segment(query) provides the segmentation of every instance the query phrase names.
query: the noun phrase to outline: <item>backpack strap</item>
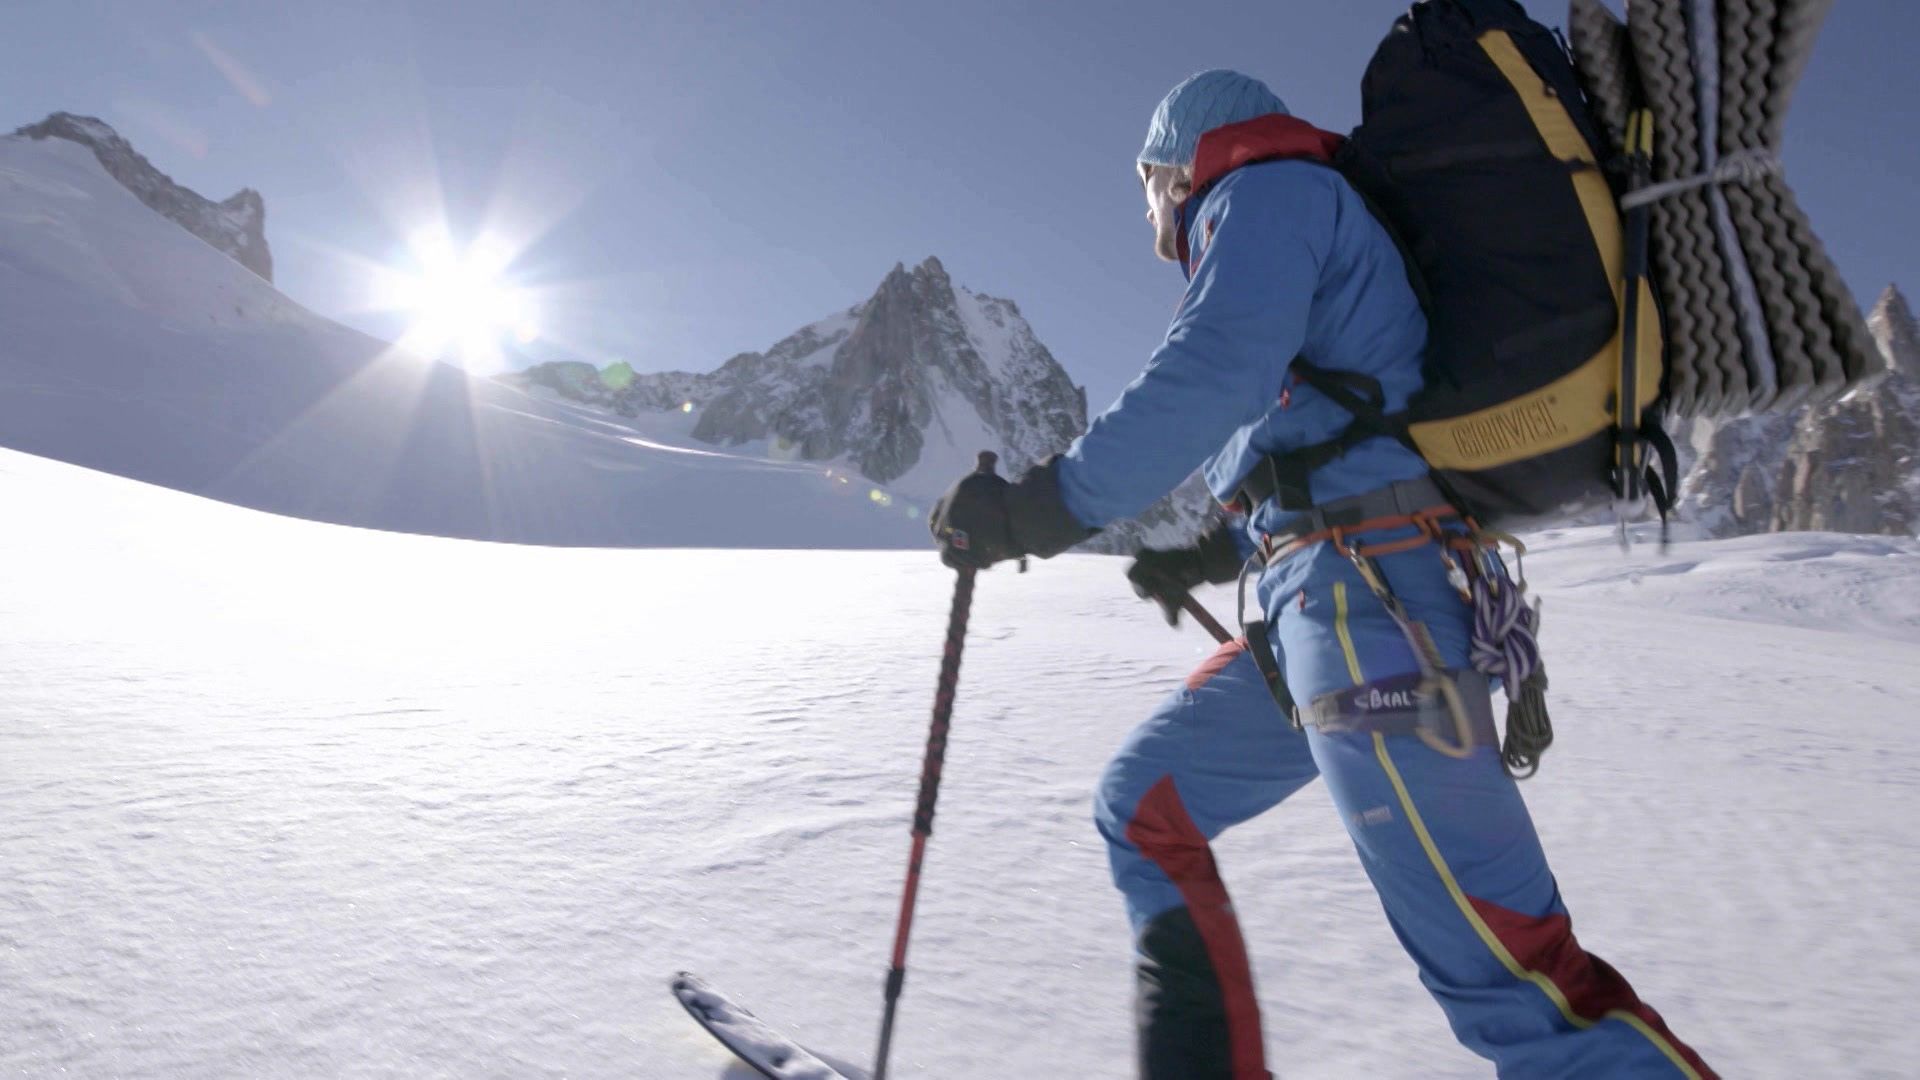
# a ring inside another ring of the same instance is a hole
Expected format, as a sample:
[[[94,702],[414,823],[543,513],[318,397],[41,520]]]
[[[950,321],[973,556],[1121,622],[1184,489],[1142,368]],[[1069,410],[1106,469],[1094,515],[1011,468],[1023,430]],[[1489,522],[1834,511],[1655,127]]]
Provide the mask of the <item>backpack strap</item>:
[[[1314,388],[1355,417],[1339,435],[1324,442],[1262,458],[1239,484],[1229,505],[1250,513],[1270,498],[1286,511],[1305,511],[1315,507],[1310,485],[1311,473],[1336,460],[1361,443],[1381,435],[1414,446],[1403,415],[1385,413],[1385,393],[1378,380],[1360,373],[1322,368],[1300,356],[1289,368],[1294,378]]]
[[[1321,443],[1261,458],[1237,488],[1229,505],[1250,513],[1271,498],[1285,511],[1302,511],[1314,508],[1310,484],[1311,474],[1366,440],[1392,432],[1381,427],[1389,421],[1384,411],[1384,392],[1378,380],[1362,374],[1321,368],[1300,356],[1290,367],[1291,376],[1318,390],[1355,416],[1355,420],[1336,437]]]
[[[1305,511],[1314,507],[1309,478],[1313,472],[1343,456],[1352,447],[1375,436],[1356,423],[1332,440],[1283,454],[1269,455],[1260,459],[1238,487],[1229,506],[1250,513],[1269,499],[1273,499],[1282,510]]]

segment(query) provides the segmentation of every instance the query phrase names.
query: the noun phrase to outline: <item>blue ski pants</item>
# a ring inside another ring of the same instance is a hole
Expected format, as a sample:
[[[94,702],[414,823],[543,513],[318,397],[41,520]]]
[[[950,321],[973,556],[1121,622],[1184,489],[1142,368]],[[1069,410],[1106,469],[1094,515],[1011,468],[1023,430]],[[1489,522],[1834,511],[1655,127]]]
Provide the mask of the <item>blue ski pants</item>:
[[[1267,1077],[1257,1004],[1243,940],[1208,841],[1277,804],[1318,776],[1322,777],[1395,932],[1463,1045],[1494,1062],[1501,1078],[1707,1078],[1715,1075],[1607,963],[1580,947],[1516,783],[1503,771],[1497,746],[1476,746],[1463,760],[1440,752],[1414,736],[1296,729],[1276,704],[1243,638],[1220,648],[1131,735],[1099,781],[1095,816],[1138,940],[1171,912],[1199,932],[1202,972],[1225,1020],[1219,1072],[1178,1074]],[[1348,561],[1322,543],[1267,570],[1258,590],[1289,690],[1299,702],[1418,669],[1403,632]],[[1433,635],[1448,665],[1465,666],[1469,614],[1431,546],[1379,559],[1395,593]]]

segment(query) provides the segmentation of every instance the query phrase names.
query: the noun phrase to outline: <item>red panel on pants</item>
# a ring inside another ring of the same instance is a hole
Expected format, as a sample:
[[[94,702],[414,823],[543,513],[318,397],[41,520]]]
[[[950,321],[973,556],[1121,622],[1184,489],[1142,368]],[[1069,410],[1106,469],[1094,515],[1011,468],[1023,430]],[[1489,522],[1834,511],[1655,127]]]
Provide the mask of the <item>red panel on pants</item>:
[[[1468,896],[1475,910],[1523,970],[1538,972],[1559,988],[1573,1014],[1594,1023],[1616,1010],[1634,1015],[1663,1037],[1706,1080],[1716,1080],[1717,1076],[1692,1049],[1675,1038],[1660,1015],[1640,1000],[1625,978],[1604,960],[1585,952],[1572,933],[1570,917],[1560,912],[1531,918],[1494,903]]]
[[[1177,886],[1203,939],[1221,989],[1231,1045],[1231,1057],[1235,1080],[1268,1080],[1258,1006],[1243,938],[1206,838],[1192,822],[1170,777],[1164,777],[1141,799],[1125,834]]]

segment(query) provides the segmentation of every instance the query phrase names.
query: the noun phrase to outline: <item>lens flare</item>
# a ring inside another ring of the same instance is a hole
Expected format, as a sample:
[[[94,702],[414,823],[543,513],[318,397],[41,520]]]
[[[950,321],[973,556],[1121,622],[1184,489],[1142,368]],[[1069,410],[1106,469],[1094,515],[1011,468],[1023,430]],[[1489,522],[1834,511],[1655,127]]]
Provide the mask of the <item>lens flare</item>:
[[[503,340],[527,345],[539,339],[538,312],[530,291],[513,283],[507,274],[513,253],[484,236],[463,252],[457,249],[445,229],[431,228],[417,231],[406,244],[414,266],[386,274],[382,306],[409,312],[412,320],[399,344],[403,349],[433,358],[454,360],[470,370],[485,373],[504,368]]]

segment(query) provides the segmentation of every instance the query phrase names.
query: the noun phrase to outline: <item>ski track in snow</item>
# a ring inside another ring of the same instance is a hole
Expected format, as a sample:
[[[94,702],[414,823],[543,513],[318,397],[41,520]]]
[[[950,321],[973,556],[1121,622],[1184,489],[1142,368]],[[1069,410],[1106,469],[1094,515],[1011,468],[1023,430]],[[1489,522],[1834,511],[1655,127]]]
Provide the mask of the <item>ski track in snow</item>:
[[[526,548],[373,532],[256,513],[11,452],[0,452],[0,686],[0,1073],[20,1076],[745,1078],[666,992],[673,971],[693,969],[834,1062],[869,1062],[952,576],[926,553]],[[1611,961],[1728,1077],[1912,1076],[1917,863],[1920,544],[1792,535],[1621,556],[1591,529],[1548,539],[1527,565],[1547,599],[1545,630],[1559,742],[1526,790],[1584,943]],[[1117,559],[1069,557],[981,577],[897,1033],[896,1074],[937,1078],[1129,1076],[1129,940],[1088,810],[1094,778],[1127,731],[1210,647],[1197,629],[1170,632],[1124,587]],[[1252,947],[1274,1068],[1293,1078],[1487,1076],[1487,1066],[1456,1046],[1388,929],[1319,785],[1217,845]]]

